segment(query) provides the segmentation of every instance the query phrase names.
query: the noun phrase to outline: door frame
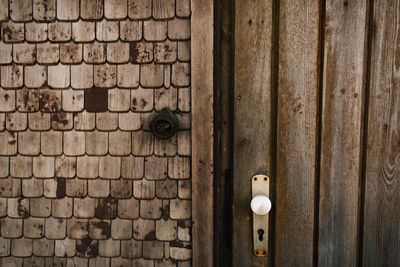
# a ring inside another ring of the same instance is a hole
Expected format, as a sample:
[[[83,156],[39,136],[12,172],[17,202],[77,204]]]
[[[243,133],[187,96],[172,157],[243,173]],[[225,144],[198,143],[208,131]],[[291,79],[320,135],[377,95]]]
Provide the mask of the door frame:
[[[214,46],[214,0],[191,0],[191,78],[192,132],[192,238],[192,252],[193,266],[213,266],[214,262],[214,188],[214,123]]]

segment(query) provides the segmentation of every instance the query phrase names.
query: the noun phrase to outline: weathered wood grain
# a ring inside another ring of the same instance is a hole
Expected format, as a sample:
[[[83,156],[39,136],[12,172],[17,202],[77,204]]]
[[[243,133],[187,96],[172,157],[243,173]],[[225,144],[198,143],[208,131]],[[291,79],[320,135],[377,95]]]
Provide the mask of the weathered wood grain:
[[[233,213],[233,266],[264,266],[271,262],[271,252],[266,258],[254,256],[252,236],[252,213],[250,209],[251,193],[251,177],[255,174],[263,174],[270,175],[271,154],[270,150],[271,102],[271,62],[272,30],[272,1],[254,0],[256,1],[236,0],[235,4],[234,79],[234,98],[233,102],[234,112],[233,169],[234,191],[233,200],[234,204]]]
[[[400,135],[400,26],[399,14],[400,6],[400,1],[375,0],[373,11],[373,24],[371,54],[370,89],[368,123],[368,132],[366,162],[365,199],[363,239],[363,266],[400,266],[400,260]]]
[[[214,229],[213,202],[213,106],[213,70],[214,66],[213,61],[213,0],[205,0],[203,1],[192,1],[191,6],[192,14],[191,23],[192,41],[191,56],[192,60],[191,65],[192,78],[191,82],[192,96],[192,204],[192,214],[193,226],[192,230],[193,244],[193,266],[213,266],[213,233]]]
[[[358,235],[359,193],[359,186],[361,170],[360,162],[362,141],[362,132],[363,94],[366,61],[365,59],[367,11],[367,0],[342,2],[344,1],[327,0],[326,5],[323,75],[321,155],[320,182],[318,265],[323,266],[356,266],[358,258]]]
[[[316,159],[318,84],[319,73],[318,68],[318,51],[320,12],[320,2],[308,0],[299,1],[281,0],[280,4],[279,25],[279,54],[277,148],[276,206],[276,238],[275,243],[276,249],[275,266],[312,266],[313,259],[314,195]]]

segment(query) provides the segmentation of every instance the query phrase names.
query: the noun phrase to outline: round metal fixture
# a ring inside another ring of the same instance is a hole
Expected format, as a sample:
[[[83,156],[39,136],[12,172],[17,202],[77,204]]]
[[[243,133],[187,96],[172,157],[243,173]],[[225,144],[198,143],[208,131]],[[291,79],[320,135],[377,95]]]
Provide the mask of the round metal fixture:
[[[168,108],[163,108],[152,120],[150,124],[150,128],[151,128],[153,134],[160,139],[168,139],[172,137],[176,132],[178,129],[179,125],[178,120],[175,114],[173,114],[171,110]]]

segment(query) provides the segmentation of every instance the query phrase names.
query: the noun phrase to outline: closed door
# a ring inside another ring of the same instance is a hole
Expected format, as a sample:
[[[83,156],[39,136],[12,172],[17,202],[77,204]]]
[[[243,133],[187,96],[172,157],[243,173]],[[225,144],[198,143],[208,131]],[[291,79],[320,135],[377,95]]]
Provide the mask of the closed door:
[[[400,95],[397,81],[398,63],[399,3],[383,1],[276,1],[248,1],[236,0],[234,4],[234,42],[233,81],[234,92],[232,97],[233,115],[233,214],[232,261],[235,266],[399,266],[400,185],[399,114]],[[250,209],[251,193],[251,177],[255,174],[264,174],[270,177],[270,198],[273,206],[269,214],[268,247],[267,256],[255,256],[253,244],[253,213]]]

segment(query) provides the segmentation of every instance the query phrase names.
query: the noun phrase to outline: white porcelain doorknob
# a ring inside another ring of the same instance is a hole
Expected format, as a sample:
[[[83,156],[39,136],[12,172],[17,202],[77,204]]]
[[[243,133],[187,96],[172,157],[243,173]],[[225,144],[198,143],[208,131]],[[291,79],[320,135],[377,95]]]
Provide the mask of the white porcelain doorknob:
[[[268,213],[271,209],[272,205],[270,200],[267,196],[263,195],[256,195],[252,200],[250,205],[253,212],[258,215],[264,215]]]

